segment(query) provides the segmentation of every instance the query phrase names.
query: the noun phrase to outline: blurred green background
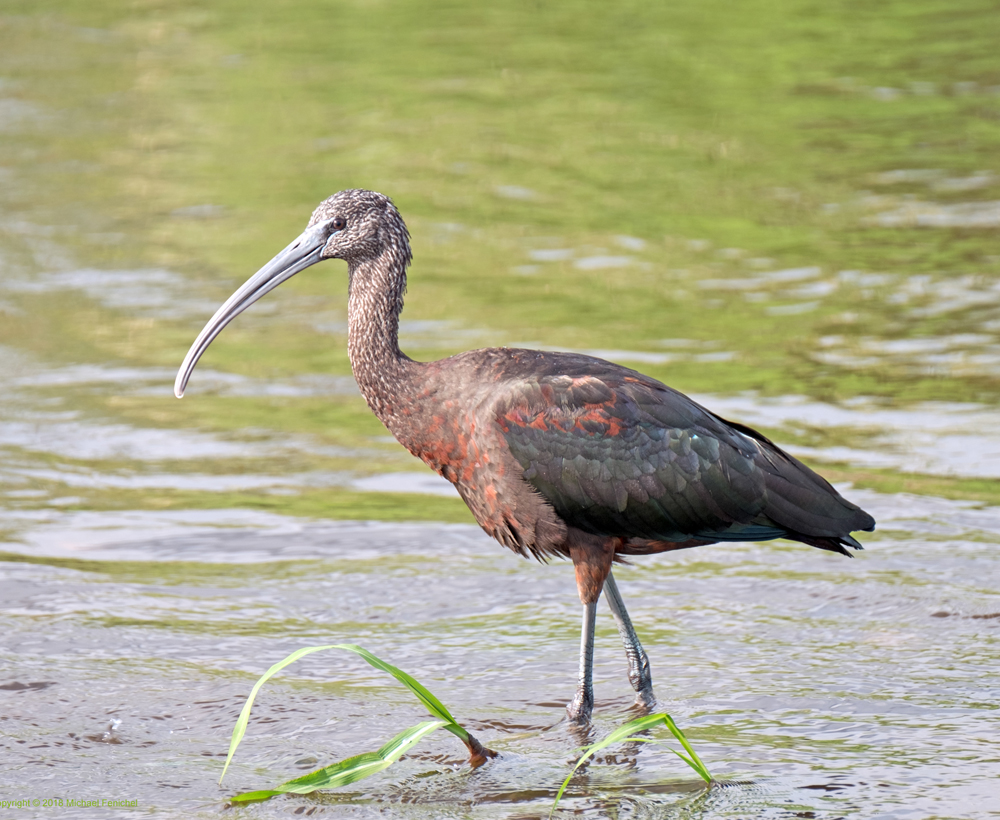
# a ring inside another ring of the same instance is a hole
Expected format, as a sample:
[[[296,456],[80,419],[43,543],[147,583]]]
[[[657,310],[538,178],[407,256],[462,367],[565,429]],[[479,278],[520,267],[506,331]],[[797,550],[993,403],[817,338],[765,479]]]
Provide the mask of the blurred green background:
[[[0,195],[5,286],[0,286],[0,342],[30,395],[24,414],[59,404],[79,421],[122,430],[198,431],[248,448],[198,458],[196,441],[156,458],[130,455],[128,443],[90,455],[6,442],[8,506],[107,509],[258,507],[328,517],[472,521],[461,502],[446,496],[363,489],[361,478],[423,469],[393,443],[350,386],[345,334],[346,275],[339,262],[300,275],[229,327],[207,354],[183,403],[170,396],[171,373],[215,305],[301,230],[316,203],[341,188],[366,186],[392,196],[409,224],[415,253],[403,329],[403,349],[420,360],[496,343],[595,351],[701,396],[800,397],[823,406],[936,409],[939,415],[957,402],[996,406],[1000,368],[1000,177],[995,174],[1000,135],[1000,16],[990,2],[766,2],[675,4],[570,2],[438,3],[397,0],[242,2],[7,0],[0,16]],[[990,472],[887,466],[842,455],[881,446],[865,420],[830,426],[819,415],[758,424],[835,478],[863,487],[997,501]],[[72,366],[98,368],[106,379],[32,380],[31,373]],[[208,481],[209,476],[262,476],[257,485]]]

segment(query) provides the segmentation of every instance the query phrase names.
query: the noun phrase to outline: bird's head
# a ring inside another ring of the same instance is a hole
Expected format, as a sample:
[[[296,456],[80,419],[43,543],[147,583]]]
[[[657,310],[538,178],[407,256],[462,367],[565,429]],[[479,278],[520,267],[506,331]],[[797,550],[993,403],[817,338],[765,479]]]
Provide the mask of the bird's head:
[[[359,189],[343,190],[323,201],[312,214],[306,232],[319,229],[321,237],[325,234],[327,238],[320,255],[320,259],[333,258],[345,259],[349,262],[376,258],[389,249],[393,248],[405,251],[409,262],[409,236],[402,219],[391,200],[380,193]]]
[[[175,380],[174,393],[178,398],[182,397],[194,368],[203,353],[229,322],[260,298],[297,273],[325,259],[337,258],[346,260],[351,268],[387,255],[404,271],[411,258],[408,232],[399,213],[390,199],[380,193],[359,189],[351,189],[339,192],[320,203],[310,219],[304,232],[248,280],[222,305],[205,326],[187,353]]]

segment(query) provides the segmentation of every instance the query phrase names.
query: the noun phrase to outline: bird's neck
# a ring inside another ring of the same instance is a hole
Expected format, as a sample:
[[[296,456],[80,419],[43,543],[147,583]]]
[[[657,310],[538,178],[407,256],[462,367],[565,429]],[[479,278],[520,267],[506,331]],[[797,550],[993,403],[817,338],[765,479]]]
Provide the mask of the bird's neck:
[[[409,254],[402,248],[390,247],[376,258],[349,263],[348,351],[353,373],[362,394],[375,414],[394,433],[392,421],[397,414],[397,404],[405,401],[418,364],[400,352],[398,341],[399,316],[403,306],[403,296],[406,285],[406,266],[409,260]]]

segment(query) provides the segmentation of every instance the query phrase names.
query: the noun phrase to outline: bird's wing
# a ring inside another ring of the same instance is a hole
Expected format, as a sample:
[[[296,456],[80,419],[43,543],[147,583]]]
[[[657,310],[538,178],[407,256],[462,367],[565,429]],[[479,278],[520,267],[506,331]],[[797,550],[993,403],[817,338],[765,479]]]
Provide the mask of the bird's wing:
[[[524,469],[524,478],[551,504],[567,524],[598,534],[676,542],[697,538],[709,540],[753,540],[802,535],[818,540],[848,538],[851,530],[871,528],[873,520],[841,497],[827,482],[753,430],[726,422],[680,393],[635,372],[611,365],[599,376],[546,375],[509,384],[503,400],[497,404],[497,421],[512,453]],[[841,545],[814,544],[843,552]]]

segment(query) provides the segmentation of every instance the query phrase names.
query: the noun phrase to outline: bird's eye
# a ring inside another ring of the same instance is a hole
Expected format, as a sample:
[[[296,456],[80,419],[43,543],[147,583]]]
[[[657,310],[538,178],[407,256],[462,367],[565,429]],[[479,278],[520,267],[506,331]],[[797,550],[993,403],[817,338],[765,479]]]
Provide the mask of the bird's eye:
[[[345,219],[341,217],[335,217],[332,222],[332,228],[337,231],[341,231],[345,228],[347,223]]]

